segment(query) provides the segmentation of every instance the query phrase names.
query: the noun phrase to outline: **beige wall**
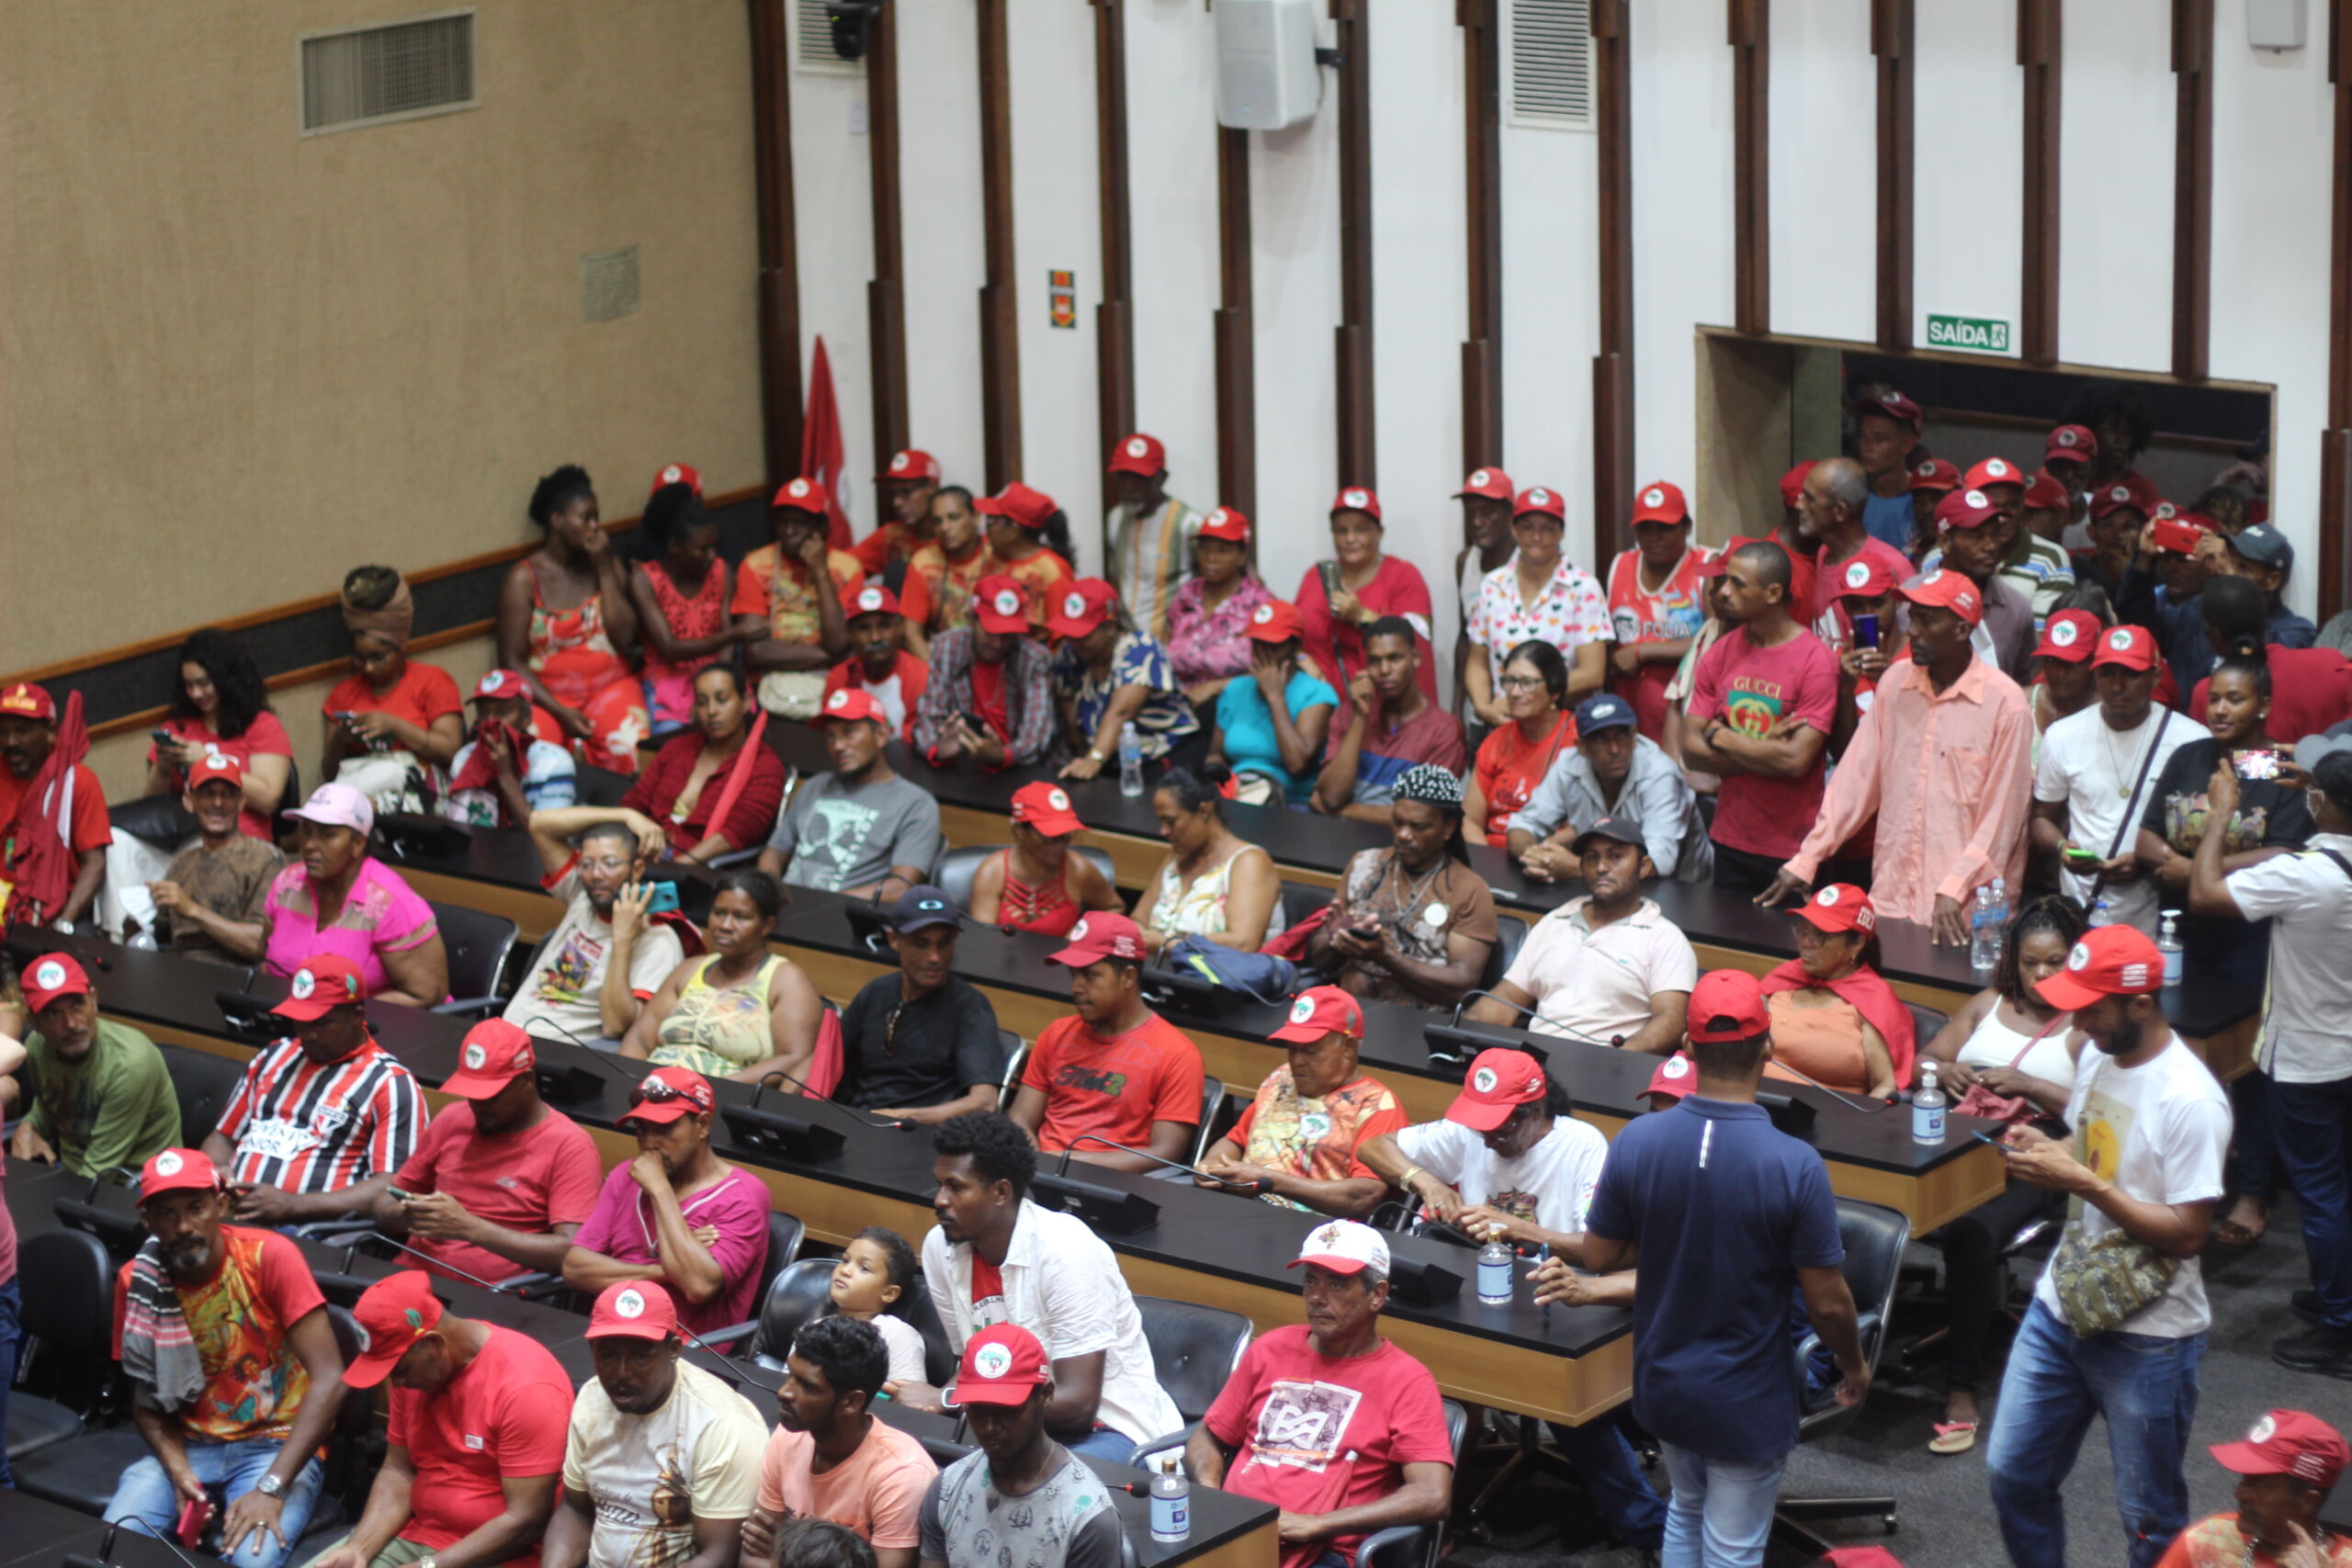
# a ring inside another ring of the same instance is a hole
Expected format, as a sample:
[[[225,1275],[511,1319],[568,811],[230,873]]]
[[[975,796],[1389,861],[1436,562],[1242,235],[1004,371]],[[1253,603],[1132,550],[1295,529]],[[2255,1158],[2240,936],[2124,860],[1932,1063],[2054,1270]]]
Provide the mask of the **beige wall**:
[[[633,513],[661,462],[693,461],[716,491],[760,480],[755,228],[748,24],[741,0],[480,0],[474,29],[479,109],[308,138],[299,136],[299,35],[412,14],[378,0],[14,0],[0,8],[0,670],[37,665],[334,589],[348,566],[377,558],[412,570],[524,540],[524,505],[535,477],[567,459],[588,464],[611,514]],[[639,245],[641,309],[615,322],[581,322],[580,255]],[[70,542],[74,565],[26,570],[31,538]]]

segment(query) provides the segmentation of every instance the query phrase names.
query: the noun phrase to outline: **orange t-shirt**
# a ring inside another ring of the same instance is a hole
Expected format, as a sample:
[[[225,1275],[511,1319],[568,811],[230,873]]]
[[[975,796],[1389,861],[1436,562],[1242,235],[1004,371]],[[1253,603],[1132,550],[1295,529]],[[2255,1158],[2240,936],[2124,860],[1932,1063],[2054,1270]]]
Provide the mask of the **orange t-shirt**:
[[[363,676],[352,675],[333,687],[322,705],[323,713],[382,711],[424,728],[441,716],[463,712],[461,700],[454,679],[436,666],[411,661],[393,689],[379,697]]]
[[[1487,839],[1491,846],[1506,847],[1511,819],[1525,805],[1556,759],[1576,746],[1577,735],[1574,713],[1562,713],[1550,735],[1541,742],[1528,743],[1516,721],[1491,731],[1479,748],[1475,765],[1476,778],[1487,808]]]
[[[760,616],[769,622],[774,637],[787,643],[810,644],[820,640],[821,609],[808,578],[808,568],[797,560],[786,562],[779,574],[779,548],[771,543],[748,553],[738,570],[730,615]],[[865,571],[854,554],[837,549],[829,551],[827,570],[835,601],[849,589],[863,583]]]
[[[1182,1031],[1154,1013],[1128,1032],[1106,1041],[1100,1038],[1075,1014],[1055,1021],[1040,1033],[1023,1071],[1023,1087],[1038,1089],[1047,1099],[1037,1143],[1042,1150],[1054,1153],[1069,1147],[1079,1135],[1090,1133],[1128,1147],[1148,1148],[1153,1122],[1163,1120],[1198,1126],[1205,1072],[1198,1049]]]
[[[1068,562],[1056,552],[1041,547],[1037,553],[1018,563],[1003,563],[1001,570],[1023,586],[1027,602],[1027,615],[1033,627],[1043,627],[1048,603],[1055,590],[1062,583],[1072,580],[1075,574]]]

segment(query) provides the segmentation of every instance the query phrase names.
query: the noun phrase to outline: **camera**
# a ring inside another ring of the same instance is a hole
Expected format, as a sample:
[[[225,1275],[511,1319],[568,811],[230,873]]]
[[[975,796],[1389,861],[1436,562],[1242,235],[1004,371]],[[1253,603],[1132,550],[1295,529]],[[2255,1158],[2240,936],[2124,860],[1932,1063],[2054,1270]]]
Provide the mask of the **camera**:
[[[871,28],[880,14],[884,0],[825,0],[825,11],[830,28],[832,51],[841,59],[853,62],[864,59],[869,47]]]

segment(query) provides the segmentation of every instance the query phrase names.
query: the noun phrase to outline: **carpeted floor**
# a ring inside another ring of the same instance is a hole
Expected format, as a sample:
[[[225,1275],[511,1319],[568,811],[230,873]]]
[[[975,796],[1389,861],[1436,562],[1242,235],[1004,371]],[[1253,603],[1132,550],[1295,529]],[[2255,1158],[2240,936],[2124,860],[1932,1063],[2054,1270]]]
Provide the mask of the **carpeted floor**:
[[[1784,1495],[1891,1495],[1898,1500],[1899,1528],[1890,1538],[1872,1521],[1817,1526],[1835,1544],[1882,1544],[1909,1568],[1985,1568],[2006,1562],[1988,1497],[1982,1437],[1974,1451],[1952,1458],[1931,1455],[1925,1447],[1943,1400],[1939,1374],[1930,1366],[1916,1380],[1884,1370],[1860,1420],[1836,1437],[1801,1447],[1791,1460]],[[2231,1508],[2232,1478],[2211,1461],[2205,1445],[2237,1438],[2266,1409],[2308,1408],[2344,1424],[2352,1421],[2352,1383],[2288,1371],[2268,1358],[2272,1341],[2305,1328],[2286,1304],[2290,1292],[2310,1284],[2291,1199],[2281,1198],[2265,1241],[2249,1253],[2206,1259],[2207,1283],[2216,1316],[2203,1365],[2196,1433],[2187,1464],[2193,1517]],[[1493,1541],[1480,1545],[1458,1531],[1450,1561],[1465,1568],[1522,1568],[1584,1560],[1596,1565],[1633,1561],[1623,1553],[1600,1554],[1600,1535],[1578,1492],[1547,1477],[1520,1488],[1498,1509]],[[2103,1426],[2095,1423],[2065,1490],[2072,1559],[2085,1563],[2121,1562],[2124,1546]],[[1803,1560],[1778,1547],[1767,1562],[1775,1568]],[[1896,1340],[1926,1331],[1896,1318]],[[2339,1496],[2330,1515],[2345,1514],[2347,1501]]]

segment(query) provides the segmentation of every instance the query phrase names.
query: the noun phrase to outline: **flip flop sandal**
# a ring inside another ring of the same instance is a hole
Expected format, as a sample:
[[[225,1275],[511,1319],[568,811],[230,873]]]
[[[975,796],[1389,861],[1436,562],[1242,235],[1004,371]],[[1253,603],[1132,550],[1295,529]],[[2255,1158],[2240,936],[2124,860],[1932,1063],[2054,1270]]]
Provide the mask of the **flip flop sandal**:
[[[2231,1250],[2247,1250],[2258,1246],[2267,1234],[2267,1217],[2260,1224],[2250,1226],[2225,1220],[2214,1225],[2211,1237],[2211,1243]]]
[[[1954,1455],[1970,1451],[1975,1446],[1979,1423],[1975,1422],[1939,1422],[1933,1424],[1935,1435],[1928,1446],[1930,1452],[1940,1455]]]

